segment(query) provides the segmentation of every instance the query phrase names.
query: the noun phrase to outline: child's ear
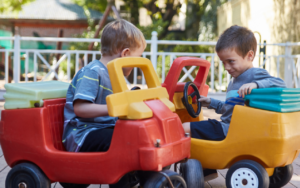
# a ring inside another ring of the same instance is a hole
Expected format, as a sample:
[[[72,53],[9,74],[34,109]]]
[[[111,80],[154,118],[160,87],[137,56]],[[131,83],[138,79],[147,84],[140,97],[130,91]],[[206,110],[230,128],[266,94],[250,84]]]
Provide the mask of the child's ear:
[[[251,50],[250,50],[247,55],[247,60],[252,61],[254,60],[254,52]]]
[[[128,48],[124,48],[126,49],[123,49],[121,53],[121,57],[126,57],[130,55],[130,49]]]

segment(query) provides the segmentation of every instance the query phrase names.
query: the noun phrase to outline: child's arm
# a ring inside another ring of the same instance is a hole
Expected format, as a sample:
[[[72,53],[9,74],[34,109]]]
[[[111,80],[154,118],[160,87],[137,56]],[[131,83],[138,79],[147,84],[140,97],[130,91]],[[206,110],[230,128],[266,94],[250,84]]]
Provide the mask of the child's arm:
[[[202,106],[204,107],[208,107],[210,109],[215,109],[216,113],[220,114],[224,113],[222,112],[222,108],[225,103],[221,101],[216,99],[210,98],[204,96],[200,96],[202,97],[198,100],[200,101]]]
[[[264,69],[260,69],[255,73],[254,77],[254,81],[257,85],[258,87],[256,88],[268,88],[273,87],[286,88],[286,86],[285,82],[281,79],[277,77],[270,76],[268,72]]]
[[[103,105],[92,103],[88,101],[79,99],[77,99],[73,104],[74,110],[74,114],[75,112],[76,116],[84,118],[92,118],[100,116],[108,116],[108,112],[107,105],[103,104]]]
[[[101,116],[107,116],[108,114],[107,105],[105,104],[97,104],[96,101],[98,96],[102,97],[102,94],[98,92],[104,92],[104,89],[100,90],[101,86],[101,78],[98,72],[94,69],[90,69],[86,68],[81,72],[80,79],[75,80],[73,81],[77,83],[71,86],[75,89],[74,92],[73,104],[74,112],[78,117],[85,118],[93,118]],[[113,92],[110,89],[109,92]]]
[[[264,69],[257,69],[259,70],[255,72],[254,79],[252,83],[248,83],[243,85],[239,88],[238,92],[241,97],[243,97],[246,95],[251,93],[252,89],[259,88],[268,88],[273,87],[286,88],[286,86],[283,80],[279,78],[268,75],[270,74]]]

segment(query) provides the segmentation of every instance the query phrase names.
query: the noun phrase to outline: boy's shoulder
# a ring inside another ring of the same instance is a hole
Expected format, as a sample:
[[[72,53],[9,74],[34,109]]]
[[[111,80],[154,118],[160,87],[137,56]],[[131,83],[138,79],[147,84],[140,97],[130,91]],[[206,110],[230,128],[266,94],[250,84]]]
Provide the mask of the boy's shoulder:
[[[103,72],[107,72],[108,74],[107,68],[98,60],[94,60],[88,64],[80,69],[76,74],[74,77],[73,81],[78,80],[76,81],[83,80],[81,79],[85,76],[91,77],[95,79],[98,79],[99,77],[103,77]]]
[[[250,69],[254,72],[261,71],[262,72],[266,72],[266,70],[262,68],[257,67],[253,67]]]
[[[249,69],[246,71],[246,74],[251,75],[249,74],[254,75],[264,75],[269,74],[268,71],[264,70],[266,69],[255,67],[253,67]]]
[[[270,75],[268,71],[266,69],[260,68],[254,68],[255,70],[255,75],[259,76],[262,75],[260,76],[264,76],[268,75],[269,76]]]
[[[93,60],[93,61],[89,63],[89,64],[84,67],[86,70],[92,70],[98,72],[98,73],[102,71],[106,71],[107,68],[98,60]]]
[[[95,74],[95,73],[99,75],[101,75],[100,73],[103,71],[107,71],[107,68],[98,60],[94,60],[88,64],[80,69],[77,74],[89,74],[90,71],[92,73],[90,74]]]

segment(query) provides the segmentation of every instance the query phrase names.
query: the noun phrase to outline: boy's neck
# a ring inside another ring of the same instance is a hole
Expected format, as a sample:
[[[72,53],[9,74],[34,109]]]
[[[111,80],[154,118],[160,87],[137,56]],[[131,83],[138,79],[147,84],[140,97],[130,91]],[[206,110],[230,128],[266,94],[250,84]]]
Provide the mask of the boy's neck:
[[[99,61],[106,67],[107,67],[107,63],[115,59],[120,57],[120,55],[118,54],[110,56],[102,56],[100,60]]]

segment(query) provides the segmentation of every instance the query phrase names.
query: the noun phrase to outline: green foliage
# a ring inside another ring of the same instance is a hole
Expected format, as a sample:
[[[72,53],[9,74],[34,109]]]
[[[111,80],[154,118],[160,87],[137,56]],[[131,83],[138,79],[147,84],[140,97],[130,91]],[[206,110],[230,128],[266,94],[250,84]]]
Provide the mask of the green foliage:
[[[74,58],[71,58],[70,65],[70,74],[71,78],[73,78],[75,74],[75,63]],[[67,72],[67,60],[64,60],[64,61],[60,63],[59,70],[59,72],[63,72],[65,75]]]
[[[208,41],[215,40],[215,39],[217,36],[217,31],[218,33],[217,26],[217,11],[218,7],[228,1],[226,0],[210,0],[202,16],[200,21],[199,32],[199,40],[204,41]]]
[[[90,43],[88,42],[80,42],[82,43],[76,42],[72,42],[71,41],[69,49],[70,48],[72,50],[87,50]],[[84,31],[82,34],[75,35],[74,37],[79,38],[93,38],[94,36],[95,31],[95,27],[91,27],[91,29],[89,30]],[[100,39],[99,37],[99,42],[97,43],[95,43],[95,49],[100,49]]]
[[[1,14],[3,12],[13,12],[20,11],[22,9],[22,5],[23,5],[30,2],[35,1],[33,0],[0,0],[0,10]]]
[[[125,11],[129,13],[130,13],[128,20],[135,25],[138,25],[139,23],[139,8],[143,7],[144,3],[143,0],[123,0],[124,4],[122,8],[123,9],[119,11],[122,12],[124,12]]]
[[[166,22],[165,22],[161,19],[158,20],[153,22],[151,25],[147,26],[139,26],[139,25],[137,26],[141,31],[143,33],[146,40],[151,40],[152,34],[150,34],[154,31],[156,31],[158,34],[159,36],[164,30],[164,26],[168,23]],[[146,51],[150,51],[150,45],[147,45],[146,49],[144,50]],[[165,47],[159,46],[159,47],[158,51],[161,47],[163,48]]]
[[[80,6],[84,7],[85,6],[90,9],[102,12],[104,12],[107,5],[107,0],[72,0],[72,1]]]
[[[213,47],[208,46],[192,45],[176,45],[172,50],[172,51],[177,52],[186,52],[203,53],[212,53],[214,49],[213,48]],[[197,41],[195,40],[191,40],[187,39],[186,41]]]
[[[205,41],[214,40],[217,35],[217,8],[224,3],[228,1],[229,0],[187,0],[187,7],[186,16],[190,19],[186,19],[186,36],[190,36],[197,37],[197,39],[199,35],[199,40],[201,41]]]
[[[172,40],[195,41],[206,41],[215,40],[217,33],[217,7],[228,1],[226,0],[184,0],[187,5],[186,16],[186,31],[169,31],[168,28],[172,22],[173,16],[178,15],[181,5],[179,1],[169,0],[164,0],[165,6],[160,7],[157,0],[124,0],[124,6],[127,11],[130,12],[131,18],[135,18],[129,20],[141,30],[147,40],[151,40],[151,36],[152,31],[157,31],[159,40]],[[209,46],[189,45],[158,45],[158,52],[177,52],[210,53],[214,53],[214,47]],[[140,26],[137,21],[139,16],[136,10],[141,7],[146,8],[152,20],[152,24],[147,26]],[[163,72],[167,76],[171,63],[171,56],[165,56],[164,63],[164,71],[162,65],[162,56],[158,56],[157,65],[157,73],[161,79]],[[96,29],[91,23],[87,31],[75,37],[92,38]],[[93,8],[96,4],[92,5],[93,0],[72,0],[77,3],[88,8]],[[71,49],[79,49],[86,50],[88,47],[88,43],[71,43]],[[215,67],[215,77],[218,77],[218,63],[216,60]],[[145,51],[150,51],[150,45],[148,45]],[[210,77],[209,76],[206,83],[210,83]],[[103,12],[105,8],[97,9]],[[98,44],[96,49],[100,49],[100,44]],[[196,69],[193,76],[199,71]],[[215,81],[215,87],[218,84],[216,79]],[[100,3],[101,0],[94,0]],[[167,12],[171,10],[171,14]],[[191,67],[187,67],[188,70]]]
[[[88,28],[83,33],[75,35],[74,37],[81,38],[94,38],[95,33],[99,25],[95,25],[93,18],[92,20],[90,14],[90,9],[97,11],[104,12],[106,8],[107,4],[107,0],[71,0],[75,3],[83,7],[86,17],[87,15],[88,23]],[[89,43],[87,42],[85,43],[71,42],[69,48],[72,50],[76,50],[74,49],[81,50],[87,50],[89,45]],[[93,46],[97,49],[100,49],[100,41],[99,39],[99,43],[95,43],[95,46]]]
[[[152,31],[156,31],[158,34],[159,35],[163,32],[165,27],[168,23],[167,22],[162,20],[163,19],[159,19],[155,21],[152,21],[154,22],[150,25],[146,26],[138,26],[138,27],[144,35],[144,36],[146,40],[150,40],[152,35],[151,36]]]

